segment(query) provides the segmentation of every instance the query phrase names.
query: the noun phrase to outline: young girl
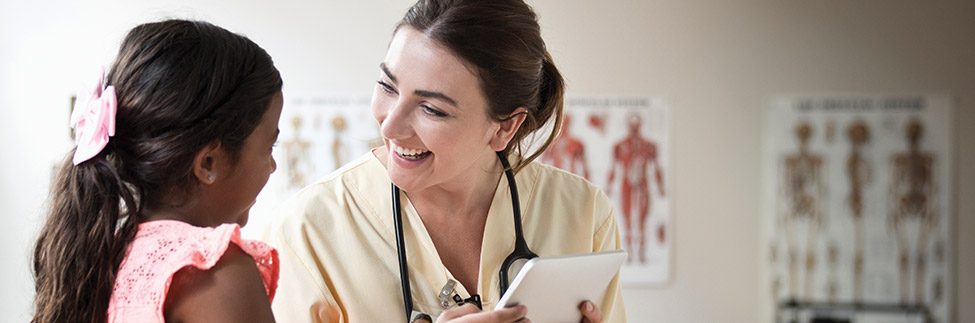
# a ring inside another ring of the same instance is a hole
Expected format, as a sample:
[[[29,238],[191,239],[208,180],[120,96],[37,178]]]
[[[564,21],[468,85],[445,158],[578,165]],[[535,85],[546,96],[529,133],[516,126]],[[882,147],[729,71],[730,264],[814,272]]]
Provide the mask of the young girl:
[[[273,322],[270,306],[276,288],[278,271],[277,253],[264,243],[241,240],[238,228],[246,223],[250,207],[276,166],[270,152],[278,134],[277,126],[282,107],[281,79],[268,53],[248,39],[206,22],[173,20],[137,26],[128,33],[105,80],[100,80],[89,98],[79,98],[71,119],[78,145],[63,165],[53,186],[49,217],[36,243],[33,269],[36,282],[35,313],[32,322]]]

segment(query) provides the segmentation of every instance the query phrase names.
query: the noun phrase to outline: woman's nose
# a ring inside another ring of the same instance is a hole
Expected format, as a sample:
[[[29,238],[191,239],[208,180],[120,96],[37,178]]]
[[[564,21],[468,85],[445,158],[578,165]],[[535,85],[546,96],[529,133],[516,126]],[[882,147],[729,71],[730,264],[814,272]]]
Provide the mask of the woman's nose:
[[[410,113],[410,107],[398,101],[389,103],[392,103],[387,108],[385,117],[381,122],[381,133],[384,138],[391,139],[400,139],[409,138],[413,134]]]

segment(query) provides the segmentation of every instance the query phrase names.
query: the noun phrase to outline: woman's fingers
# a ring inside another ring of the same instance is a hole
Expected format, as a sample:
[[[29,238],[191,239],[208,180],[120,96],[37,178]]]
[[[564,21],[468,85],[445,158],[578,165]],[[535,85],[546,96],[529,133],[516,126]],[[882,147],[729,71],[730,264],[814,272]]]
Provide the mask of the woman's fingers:
[[[476,306],[470,303],[467,303],[463,305],[458,307],[444,312],[439,316],[438,321],[443,320],[449,320],[461,317],[470,314],[475,313],[481,311]]]
[[[524,317],[527,315],[527,307],[523,305],[516,305],[518,306],[508,307],[498,311],[488,312],[495,315],[495,319],[489,322],[531,322]]]
[[[504,323],[517,322],[530,322],[524,317],[527,313],[527,308],[523,305],[516,306],[502,309],[503,310],[481,312],[477,307],[471,304],[466,304],[460,307],[443,312],[436,322],[453,323],[479,323],[500,322]]]
[[[593,303],[589,301],[585,301],[580,304],[579,308],[583,316],[582,323],[598,323],[602,322],[602,313],[598,307]]]

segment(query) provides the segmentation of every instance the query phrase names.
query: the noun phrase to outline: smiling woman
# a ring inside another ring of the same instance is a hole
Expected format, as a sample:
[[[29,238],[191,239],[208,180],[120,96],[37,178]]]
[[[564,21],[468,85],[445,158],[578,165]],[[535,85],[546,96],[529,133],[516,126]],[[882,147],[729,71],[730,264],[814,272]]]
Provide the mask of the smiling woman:
[[[504,148],[523,116],[503,124],[489,119],[487,101],[478,87],[478,78],[467,65],[448,50],[409,26],[398,30],[391,42],[373,98],[372,110],[386,145],[377,150],[376,154],[387,170],[392,181],[407,192],[418,194],[427,190],[449,190],[454,187],[461,187],[498,181],[492,172],[497,163],[492,147]]]
[[[501,299],[506,258],[516,250],[522,254],[551,256],[619,249],[618,229],[608,199],[599,189],[580,177],[533,162],[556,134],[562,118],[564,82],[545,47],[534,12],[523,1],[423,0],[416,3],[399,23],[381,64],[372,99],[372,113],[380,128],[384,144],[300,192],[283,207],[283,216],[272,224],[265,239],[272,244],[291,251],[282,257],[283,272],[275,314],[279,320],[291,322],[394,322],[429,315],[441,315],[439,323],[454,318],[479,322],[512,321],[524,317],[524,308],[514,307],[495,312],[480,312],[457,306],[454,301],[490,308]],[[614,278],[600,298],[581,303],[579,316],[589,322],[625,322],[619,279]],[[550,120],[556,127],[544,135],[549,140],[533,152],[522,151],[525,139]],[[397,310],[395,304],[405,304],[405,310]],[[386,304],[381,309],[368,304]]]

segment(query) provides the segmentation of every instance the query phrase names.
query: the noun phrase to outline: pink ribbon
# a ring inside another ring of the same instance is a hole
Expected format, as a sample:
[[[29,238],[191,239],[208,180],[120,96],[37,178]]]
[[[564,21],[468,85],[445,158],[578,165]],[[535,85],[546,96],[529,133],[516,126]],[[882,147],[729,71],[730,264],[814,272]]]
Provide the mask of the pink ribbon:
[[[75,136],[77,148],[73,158],[73,164],[77,165],[92,158],[101,152],[107,144],[109,137],[115,135],[115,118],[117,110],[117,100],[114,87],[110,86],[102,90],[105,70],[103,66],[101,75],[97,83],[92,90],[80,93],[75,103],[70,121],[71,128],[75,129]]]

